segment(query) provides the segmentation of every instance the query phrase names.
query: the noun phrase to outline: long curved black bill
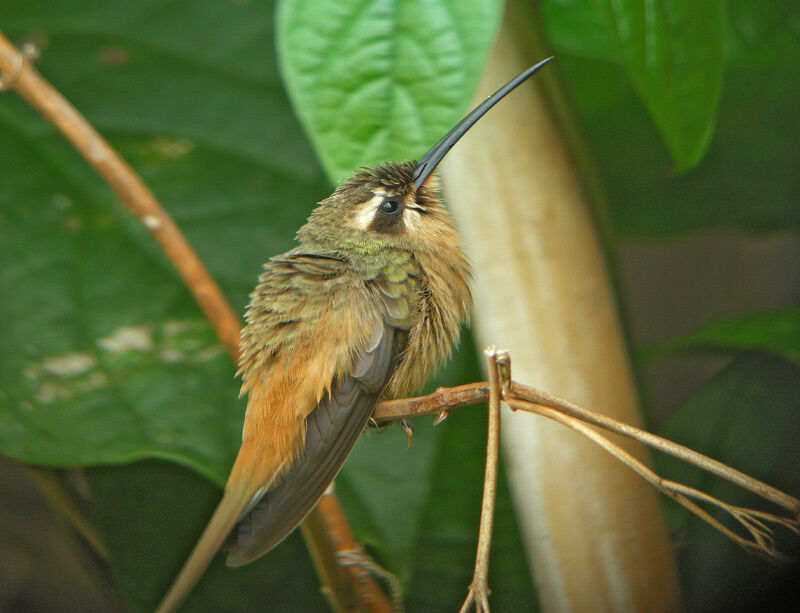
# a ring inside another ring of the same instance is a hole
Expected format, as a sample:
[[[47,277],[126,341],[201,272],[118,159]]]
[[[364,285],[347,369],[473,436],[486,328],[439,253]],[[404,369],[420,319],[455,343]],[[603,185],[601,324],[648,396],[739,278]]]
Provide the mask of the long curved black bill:
[[[491,108],[504,97],[554,58],[550,57],[532,66],[500,88],[476,107],[457,124],[437,143],[417,161],[413,173],[413,179],[415,187],[419,188],[447,153],[464,134]]]

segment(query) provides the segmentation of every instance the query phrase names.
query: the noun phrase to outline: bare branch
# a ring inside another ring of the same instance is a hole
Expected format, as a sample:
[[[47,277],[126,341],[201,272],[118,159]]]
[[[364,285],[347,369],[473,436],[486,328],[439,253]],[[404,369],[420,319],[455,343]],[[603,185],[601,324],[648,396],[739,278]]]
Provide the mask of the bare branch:
[[[489,385],[486,381],[449,388],[440,388],[427,395],[411,398],[383,401],[377,405],[373,414],[373,419],[378,422],[392,421],[397,419],[421,416],[436,413],[439,424],[444,420],[449,411],[459,407],[486,401],[489,396]]]
[[[513,383],[511,392],[514,397],[542,406],[549,407],[580,420],[638,441],[646,445],[690,463],[719,476],[755,493],[764,498],[800,516],[800,501],[758,480],[693,450],[653,434],[587,409],[543,391],[517,383]]]
[[[662,492],[676,501],[749,551],[778,559],[784,558],[775,548],[770,523],[776,524],[800,534],[800,500],[711,458],[676,443],[587,409],[553,395],[512,381],[501,389],[503,398],[512,409],[530,412],[549,418],[577,431],[603,448]],[[662,478],[646,465],[590,426],[598,427],[635,440],[710,472],[788,510],[794,517],[786,517],[731,505],[694,488]],[[427,414],[445,414],[456,407],[488,400],[491,386],[484,381],[451,388],[441,388],[425,396],[381,403],[375,408],[374,419],[380,421]],[[746,529],[752,540],[740,536],[713,517],[691,499],[715,506],[728,514]]]
[[[775,549],[771,528],[758,519],[771,521],[796,532],[800,526],[797,520],[730,505],[694,488],[662,478],[643,463],[629,453],[589,426],[575,418],[548,407],[544,407],[523,401],[505,399],[512,408],[529,411],[556,421],[578,432],[603,448],[663,493],[672,498],[705,521],[748,550],[778,559],[786,559]],[[689,500],[690,497],[717,507],[728,513],[748,530],[751,536],[751,541],[736,534]]]

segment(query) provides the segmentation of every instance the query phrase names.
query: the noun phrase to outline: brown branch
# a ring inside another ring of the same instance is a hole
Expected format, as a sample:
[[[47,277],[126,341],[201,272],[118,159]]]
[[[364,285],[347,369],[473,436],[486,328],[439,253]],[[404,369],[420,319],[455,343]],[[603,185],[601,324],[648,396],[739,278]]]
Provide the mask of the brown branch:
[[[359,608],[370,613],[389,613],[397,608],[390,603],[369,574],[362,571],[357,564],[342,564],[342,560],[347,558],[354,552],[362,551],[361,545],[356,541],[350,529],[342,507],[333,492],[333,488],[329,488],[317,504],[317,509],[324,520],[327,533],[336,553],[337,570],[343,566],[351,587],[358,594],[357,604]]]
[[[373,414],[373,419],[378,422],[383,422],[437,413],[437,424],[445,419],[450,410],[460,407],[477,403],[487,401],[489,396],[489,384],[485,382],[479,382],[448,388],[440,388],[429,394],[417,397],[384,401],[378,404]]]
[[[715,528],[751,552],[757,552],[779,560],[787,559],[775,549],[771,529],[758,519],[766,519],[797,532],[800,525],[796,520],[777,516],[730,505],[694,488],[669,480],[663,479],[643,463],[601,434],[576,418],[564,414],[554,409],[518,400],[506,400],[511,408],[529,411],[560,423],[578,432],[601,447],[634,471],[664,494],[672,498]],[[717,507],[728,513],[746,528],[753,540],[751,541],[738,535],[714,518],[703,509],[688,499],[691,497]]]
[[[646,445],[690,463],[719,476],[755,493],[762,497],[795,513],[800,513],[800,501],[762,482],[698,452],[653,434],[587,409],[568,401],[534,388],[514,382],[511,389],[512,397],[538,405],[551,408],[582,421],[638,441]]]
[[[121,157],[59,92],[52,87],[33,67],[27,54],[20,52],[0,31],[0,90],[14,90],[35,108],[63,134],[113,189],[125,205],[135,214],[157,242],[177,270],[233,360],[237,362],[241,322],[226,300],[217,284],[178,227],[142,180]],[[308,527],[304,532],[309,549],[318,548],[311,556],[317,561],[330,547],[324,542],[330,537],[322,528],[349,535],[349,540],[355,540],[343,516],[327,517],[324,511],[315,509],[312,514],[321,514],[313,529]],[[391,607],[374,581],[368,578],[353,586],[358,601],[368,598],[371,604],[381,599],[385,606],[381,609],[369,608],[366,601],[359,603],[369,610],[391,611]],[[323,587],[330,592],[343,581],[336,581]],[[330,569],[337,567],[335,560],[326,566]],[[342,595],[341,601],[347,601],[346,595]]]
[[[493,525],[499,456],[500,410],[501,388],[501,364],[509,362],[508,352],[498,351],[493,347],[485,349],[488,364],[489,386],[489,402],[486,457],[483,494],[475,567],[472,581],[469,588],[467,597],[459,612],[466,613],[474,603],[477,613],[489,613],[488,597],[490,593],[488,585],[488,576],[490,549]],[[504,384],[511,383],[509,378]]]
[[[711,458],[676,443],[587,409],[542,391],[512,381],[509,385],[501,387],[503,400],[513,409],[531,412],[561,423],[593,441],[636,472],[660,491],[676,501],[749,551],[779,559],[783,556],[775,549],[769,522],[800,533],[800,500]],[[787,510],[792,514],[791,518],[730,505],[694,488],[662,478],[632,455],[589,426],[598,427],[640,442],[657,450],[674,456],[731,482]],[[452,388],[441,388],[428,395],[381,403],[377,406],[373,418],[378,422],[405,417],[433,414],[442,415],[457,407],[488,400],[490,387],[485,381]],[[752,540],[742,537],[728,528],[695,503],[690,498],[720,508],[731,516],[747,530]]]

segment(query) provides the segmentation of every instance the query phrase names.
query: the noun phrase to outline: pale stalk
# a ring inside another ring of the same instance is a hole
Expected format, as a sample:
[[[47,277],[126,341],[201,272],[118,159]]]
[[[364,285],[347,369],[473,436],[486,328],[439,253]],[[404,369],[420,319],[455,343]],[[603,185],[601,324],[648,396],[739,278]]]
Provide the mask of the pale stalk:
[[[501,398],[501,380],[499,372],[499,361],[509,362],[508,352],[502,351],[498,352],[494,347],[489,347],[483,352],[487,358],[489,384],[487,441],[482,501],[476,558],[473,576],[466,598],[459,613],[465,613],[474,606],[476,613],[489,613],[489,598],[490,590],[488,584],[489,561],[495,508],[497,477],[499,461],[499,449]]]
[[[503,108],[487,114],[449,154],[442,164],[443,187],[476,270],[474,324],[480,345],[498,344],[513,354],[517,378],[634,425],[640,423],[639,408],[609,274],[581,179],[536,80],[524,84],[504,101]],[[502,440],[510,486],[532,572],[545,611],[669,611],[681,608],[677,576],[668,538],[655,492],[615,459],[568,429],[504,410]],[[475,100],[482,99],[504,81],[541,58],[528,56],[514,26],[516,16],[509,10],[487,64]],[[646,464],[647,455],[641,446],[624,441],[623,447]]]

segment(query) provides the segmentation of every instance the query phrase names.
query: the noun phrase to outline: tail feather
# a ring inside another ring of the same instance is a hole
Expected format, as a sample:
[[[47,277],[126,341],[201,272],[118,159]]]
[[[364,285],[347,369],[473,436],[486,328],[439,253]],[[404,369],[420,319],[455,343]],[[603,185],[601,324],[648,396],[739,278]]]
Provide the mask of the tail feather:
[[[156,613],[170,613],[178,608],[198,581],[252,499],[254,495],[245,486],[232,491],[226,491],[207,526],[176,579],[156,610]]]

